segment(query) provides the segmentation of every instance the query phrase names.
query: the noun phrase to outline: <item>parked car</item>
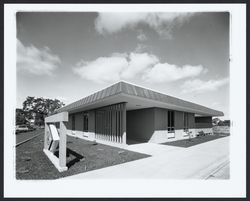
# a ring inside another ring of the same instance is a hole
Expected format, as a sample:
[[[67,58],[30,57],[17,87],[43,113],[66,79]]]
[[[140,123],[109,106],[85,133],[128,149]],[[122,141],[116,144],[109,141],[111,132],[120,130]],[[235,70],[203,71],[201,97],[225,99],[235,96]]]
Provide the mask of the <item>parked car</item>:
[[[18,133],[25,132],[29,131],[29,129],[27,125],[16,125],[16,131],[15,129],[16,135]]]
[[[17,125],[16,128],[16,133],[26,132],[35,130],[35,128],[29,125]]]

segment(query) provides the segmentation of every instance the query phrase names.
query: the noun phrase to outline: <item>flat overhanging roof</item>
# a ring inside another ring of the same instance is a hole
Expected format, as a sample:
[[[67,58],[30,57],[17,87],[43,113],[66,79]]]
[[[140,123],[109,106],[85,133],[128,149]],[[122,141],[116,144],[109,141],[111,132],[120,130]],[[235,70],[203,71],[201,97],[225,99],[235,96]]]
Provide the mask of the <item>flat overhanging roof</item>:
[[[137,109],[157,107],[162,108],[193,113],[203,116],[224,116],[223,112],[215,110],[190,102],[180,99],[161,93],[151,90],[147,89],[131,84],[122,81],[86,97],[63,107],[57,110],[56,112],[68,111],[69,113],[73,113],[97,108],[121,102],[127,102],[127,110],[133,110]]]

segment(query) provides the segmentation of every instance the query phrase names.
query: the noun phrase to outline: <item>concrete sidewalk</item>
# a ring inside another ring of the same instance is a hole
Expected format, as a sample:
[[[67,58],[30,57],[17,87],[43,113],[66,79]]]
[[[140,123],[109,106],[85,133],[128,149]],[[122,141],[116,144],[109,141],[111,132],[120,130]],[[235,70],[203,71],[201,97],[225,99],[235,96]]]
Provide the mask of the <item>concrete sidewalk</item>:
[[[183,148],[166,145],[146,143],[130,145],[126,148],[129,150],[152,155],[151,157],[130,162],[101,169],[79,174],[64,178],[62,179],[83,179],[88,178],[105,179],[121,179],[119,178],[127,179],[143,178],[160,179],[204,179],[208,177],[210,173],[215,171],[218,168],[229,161],[229,136],[211,141],[187,148]]]

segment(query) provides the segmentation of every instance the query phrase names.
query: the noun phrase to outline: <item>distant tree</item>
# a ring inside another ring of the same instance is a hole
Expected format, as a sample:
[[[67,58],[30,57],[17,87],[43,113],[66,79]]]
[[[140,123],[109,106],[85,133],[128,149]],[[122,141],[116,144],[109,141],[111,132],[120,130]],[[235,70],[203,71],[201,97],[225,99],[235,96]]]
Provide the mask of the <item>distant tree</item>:
[[[43,114],[37,113],[35,116],[35,124],[39,126],[43,125],[44,123],[45,116]]]
[[[220,124],[218,123],[222,121],[218,118],[214,118],[213,120],[212,118],[212,124],[216,126],[216,125]]]
[[[34,111],[35,103],[35,97],[31,97],[29,95],[23,103],[23,110],[25,113],[27,119],[32,119],[34,118],[35,110]]]
[[[23,109],[27,115],[27,118],[30,119],[35,119],[35,123],[36,125],[40,125],[44,124],[44,121],[45,117],[54,112],[55,112],[55,110],[60,108],[65,105],[64,103],[57,99],[46,99],[41,97],[37,98],[28,96],[24,102],[23,103]]]
[[[230,126],[230,120],[223,120],[225,121],[220,121],[218,124],[218,126]]]
[[[16,111],[16,125],[26,124],[28,121],[27,121],[25,112],[21,109],[17,108]]]
[[[225,120],[223,121],[224,125],[225,126],[230,126],[230,120]]]

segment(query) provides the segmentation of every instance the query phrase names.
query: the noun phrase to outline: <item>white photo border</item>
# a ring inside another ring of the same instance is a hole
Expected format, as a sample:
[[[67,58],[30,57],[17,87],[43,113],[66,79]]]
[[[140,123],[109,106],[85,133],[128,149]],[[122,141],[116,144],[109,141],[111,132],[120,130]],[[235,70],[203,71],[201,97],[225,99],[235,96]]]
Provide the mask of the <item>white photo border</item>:
[[[4,9],[4,114],[4,197],[245,197],[246,195],[246,5],[244,4],[5,4]],[[100,180],[96,179],[84,180],[36,180],[32,181],[16,180],[14,163],[15,161],[15,140],[13,136],[14,130],[16,99],[16,19],[15,15],[17,11],[40,12],[44,11],[49,12],[230,12],[230,119],[232,123],[230,141],[230,180],[173,180],[129,179],[120,179]]]

